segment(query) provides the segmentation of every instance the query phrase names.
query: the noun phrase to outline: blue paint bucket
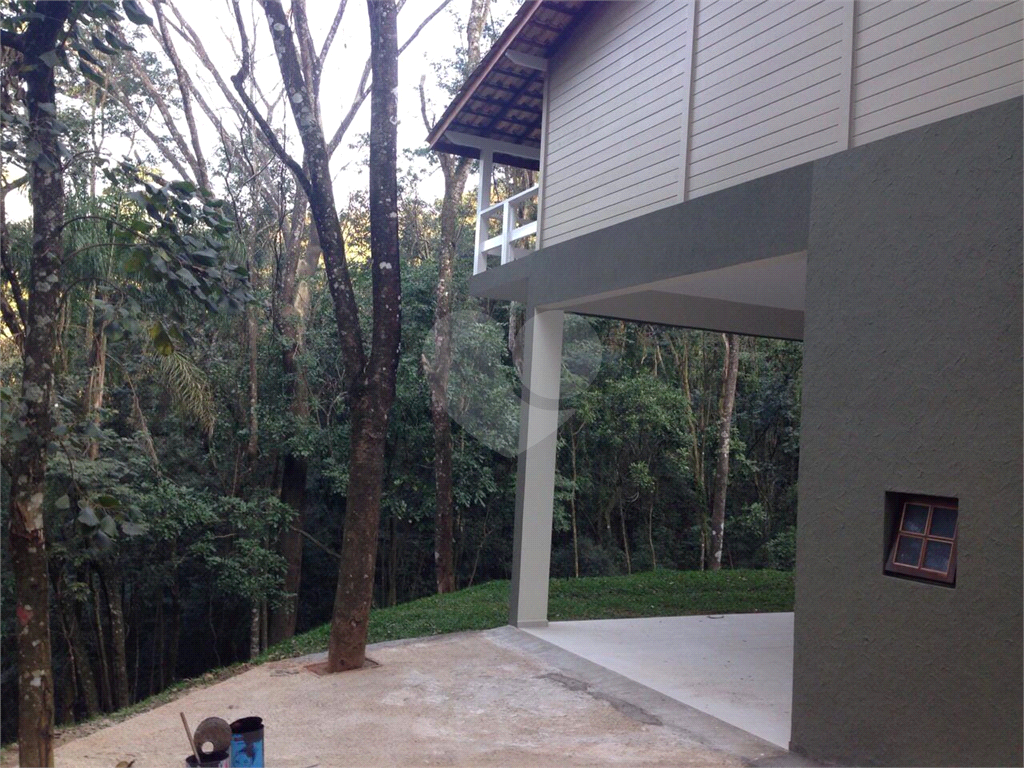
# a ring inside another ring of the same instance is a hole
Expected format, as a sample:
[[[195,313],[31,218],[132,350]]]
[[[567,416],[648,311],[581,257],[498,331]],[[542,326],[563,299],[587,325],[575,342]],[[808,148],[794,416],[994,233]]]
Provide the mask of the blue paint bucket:
[[[252,767],[257,768],[264,768],[264,733],[263,722],[260,717],[247,717],[236,720],[230,724],[232,735],[230,753],[230,765],[234,768]]]
[[[225,751],[216,751],[209,753],[201,754],[199,763],[197,762],[196,757],[191,755],[186,758],[185,763],[188,768],[226,768],[230,766],[229,757],[229,753]]]

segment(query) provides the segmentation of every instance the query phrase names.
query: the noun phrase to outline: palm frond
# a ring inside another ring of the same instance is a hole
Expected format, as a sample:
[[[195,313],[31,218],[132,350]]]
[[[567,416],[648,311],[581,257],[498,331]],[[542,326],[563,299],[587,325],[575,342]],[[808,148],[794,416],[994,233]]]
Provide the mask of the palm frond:
[[[171,355],[157,355],[159,377],[170,393],[177,408],[185,415],[199,423],[208,434],[212,434],[216,416],[211,385],[203,371],[185,355],[176,350]]]

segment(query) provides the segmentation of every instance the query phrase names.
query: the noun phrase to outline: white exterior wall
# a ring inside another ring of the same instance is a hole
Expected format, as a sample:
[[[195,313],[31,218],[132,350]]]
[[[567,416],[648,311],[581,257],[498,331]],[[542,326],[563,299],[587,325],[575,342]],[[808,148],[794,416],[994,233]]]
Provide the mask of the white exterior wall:
[[[835,152],[837,148],[843,68],[842,44],[844,8],[837,2],[721,0],[700,5],[693,76],[687,184],[690,196],[697,196]]]
[[[689,57],[681,31],[691,6],[681,0],[655,0],[643,3],[610,3],[595,10],[594,16],[550,64],[544,152],[546,159],[541,184],[543,245],[549,245],[675,203],[679,184],[684,74]]]
[[[857,4],[853,88],[853,145],[858,145],[1021,95],[1022,69],[1022,6],[1021,0],[974,0],[965,3],[942,0],[887,2],[863,0]]]
[[[1024,2],[1020,0],[646,0],[642,2],[610,2],[594,11],[550,64],[541,191],[541,242],[545,247],[637,216],[865,143],[1024,94]]]

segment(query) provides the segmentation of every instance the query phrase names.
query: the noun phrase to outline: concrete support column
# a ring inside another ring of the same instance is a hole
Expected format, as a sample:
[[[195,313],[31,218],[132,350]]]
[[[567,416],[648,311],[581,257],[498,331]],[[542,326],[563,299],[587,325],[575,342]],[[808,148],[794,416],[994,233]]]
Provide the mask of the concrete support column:
[[[547,615],[557,431],[559,418],[559,396],[564,313],[557,310],[544,311],[528,308],[524,330],[523,400],[521,408],[512,581],[510,600],[510,624],[519,627],[543,626],[547,625]]]

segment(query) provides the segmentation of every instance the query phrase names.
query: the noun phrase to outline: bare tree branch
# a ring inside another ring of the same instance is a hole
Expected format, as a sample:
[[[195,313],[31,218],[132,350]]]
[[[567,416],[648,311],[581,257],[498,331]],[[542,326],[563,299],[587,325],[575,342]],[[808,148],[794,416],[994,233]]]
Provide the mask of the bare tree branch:
[[[319,114],[319,102],[320,78],[314,44],[310,33],[305,0],[292,0],[292,13],[295,25],[303,77],[308,86],[308,90],[312,103],[313,114]]]
[[[209,182],[206,162],[204,158],[192,107],[192,84],[188,74],[184,68],[168,33],[163,8],[164,0],[155,0],[153,6],[155,10],[160,31],[160,43],[171,61],[176,74],[182,101],[182,107],[190,133],[197,179],[201,187],[209,190]]]
[[[426,75],[422,74],[418,86],[420,101],[420,108],[421,114],[425,128],[428,133],[433,129],[433,121],[428,117],[426,96],[425,91],[425,85]],[[446,181],[452,171],[452,156],[446,153],[436,152],[435,154],[442,168]]]
[[[233,91],[224,80],[219,71],[213,64],[201,40],[194,30],[184,18],[176,6],[172,4],[170,7],[181,27],[169,24],[188,43],[202,64],[213,77],[226,99],[236,113],[243,119],[248,119],[245,108],[236,99]]]
[[[132,70],[140,80],[148,95],[156,105],[181,156],[192,170],[192,174],[184,173],[180,166],[175,167],[184,178],[195,179],[200,177],[198,164],[183,136],[175,127],[177,122],[170,110],[162,94],[152,81],[136,55],[132,53],[127,53],[126,58]],[[140,125],[141,129],[152,139],[152,132],[146,127]],[[129,100],[123,97],[122,104]],[[112,84],[108,77],[108,87]]]
[[[306,194],[311,197],[314,193],[309,179],[302,168],[281,144],[273,130],[244,89],[245,80],[249,78],[251,71],[251,59],[248,41],[248,37],[237,0],[233,0],[232,4],[234,9],[236,21],[242,40],[242,58],[239,71],[230,78],[246,108],[260,129],[267,142],[278,157],[287,165]]]
[[[0,224],[0,269],[11,290],[12,296],[23,328],[28,316],[28,309],[24,293],[17,274],[10,262],[10,244],[9,235],[6,224],[6,216],[4,211],[3,220]]]
[[[330,157],[340,144],[344,136],[370,91],[369,82],[371,71],[371,60],[367,58],[357,90],[349,109],[328,144],[328,153]]]
[[[348,110],[328,144],[328,151],[331,156],[339,145],[369,93],[371,89],[370,79],[371,65],[370,60],[367,59],[356,93]],[[451,0],[443,0],[419,25],[405,42],[397,49],[400,56],[434,17],[450,4]]]
[[[8,302],[6,297],[0,294],[0,316],[18,347],[21,348],[23,337],[23,329],[18,315]]]
[[[0,185],[0,195],[5,196],[11,191],[26,184],[30,178],[27,174],[9,183]]]
[[[338,29],[346,8],[347,0],[340,0],[338,8],[322,48],[318,56],[317,65],[318,70],[321,71]]]
[[[151,128],[149,118],[141,115],[127,96],[112,80],[108,85],[108,91],[113,97],[125,110],[134,123],[153,143],[161,153],[171,164],[182,178],[191,180],[191,175],[174,151],[167,145],[165,141],[156,135]]]
[[[450,4],[451,0],[442,0],[442,2],[427,16],[424,19],[405,42],[399,47],[398,52],[399,55],[404,52],[431,20],[435,17],[446,7]]]

